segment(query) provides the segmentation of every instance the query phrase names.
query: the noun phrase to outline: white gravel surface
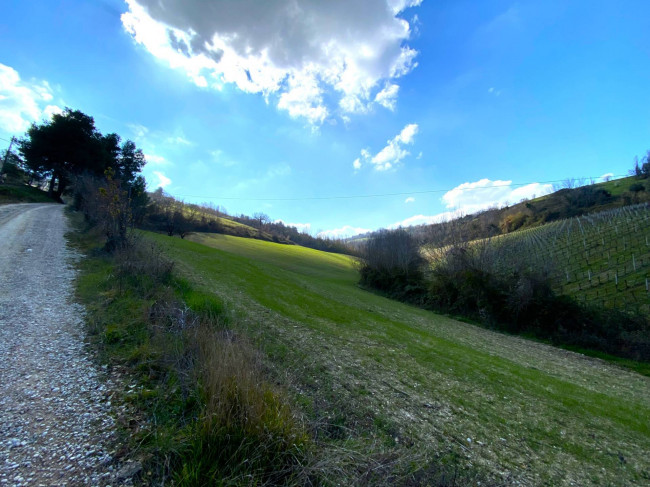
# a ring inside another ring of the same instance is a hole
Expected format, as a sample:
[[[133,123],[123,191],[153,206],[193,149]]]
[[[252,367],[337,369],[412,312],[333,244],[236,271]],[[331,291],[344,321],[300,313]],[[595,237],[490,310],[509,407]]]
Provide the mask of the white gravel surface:
[[[32,486],[122,485],[131,481],[118,479],[111,448],[115,446],[114,421],[110,415],[113,384],[105,372],[93,363],[84,344],[83,308],[71,301],[75,275],[74,262],[79,256],[67,247],[64,235],[67,230],[67,222],[62,205],[44,204],[0,205],[0,486]]]

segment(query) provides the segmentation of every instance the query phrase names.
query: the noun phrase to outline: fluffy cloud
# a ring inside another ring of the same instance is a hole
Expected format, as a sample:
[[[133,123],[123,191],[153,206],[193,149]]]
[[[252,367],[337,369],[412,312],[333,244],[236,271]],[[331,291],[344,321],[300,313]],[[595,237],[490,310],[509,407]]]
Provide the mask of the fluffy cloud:
[[[151,153],[144,153],[145,157],[148,164],[159,165],[165,165],[169,164],[169,160],[168,162],[163,156],[161,156]]]
[[[375,98],[375,102],[384,107],[392,111],[395,109],[396,105],[397,97],[399,89],[399,86],[395,84],[386,84],[386,86],[377,94]]]
[[[365,233],[366,233],[372,230],[364,228],[359,227],[355,227],[348,225],[343,226],[343,227],[335,229],[322,231],[317,234],[318,237],[325,238],[346,238]]]
[[[197,0],[127,0],[128,11],[121,16],[126,31],[152,54],[175,68],[184,70],[192,81],[199,86],[220,89],[226,84],[232,84],[244,92],[273,96],[279,108],[288,112],[290,116],[303,118],[316,125],[320,124],[336,110],[345,119],[347,113],[363,113],[375,104],[394,110],[399,87],[394,81],[410,72],[416,65],[417,52],[406,44],[411,34],[410,22],[398,16],[407,8],[419,5],[422,0],[333,0],[325,2],[301,0],[240,0],[236,2],[225,2]],[[338,108],[327,105],[325,99],[338,99]]]
[[[168,186],[172,183],[171,179],[166,176],[165,174],[160,171],[153,171],[153,175],[154,175],[156,179],[154,179],[152,186],[156,188],[160,188],[158,187],[164,188]]]
[[[448,221],[461,216],[474,213],[491,207],[517,203],[524,199],[538,197],[549,193],[553,190],[551,184],[532,183],[521,187],[512,187],[512,181],[481,179],[475,182],[464,183],[454,188],[443,195],[442,199],[449,211],[433,215],[415,215],[391,225],[387,228],[394,228],[438,223]]]
[[[419,128],[417,124],[407,124],[397,136],[387,141],[387,145],[383,149],[373,156],[366,148],[361,151],[361,157],[356,159],[353,163],[354,170],[361,169],[362,162],[373,164],[375,169],[379,171],[385,171],[393,167],[410,154],[403,146],[413,144],[415,136],[418,132]]]
[[[52,90],[47,81],[34,81],[28,82],[21,80],[18,72],[12,68],[0,63],[0,129],[12,134],[23,132],[27,130],[32,122],[45,118],[49,118],[55,113],[62,113],[61,108],[54,104]]]
[[[408,197],[405,199],[405,203],[411,203],[415,202],[415,198],[413,197]]]
[[[469,214],[495,206],[502,206],[508,203],[516,203],[524,199],[547,194],[553,191],[551,184],[532,183],[521,187],[512,187],[512,181],[482,179],[475,182],[468,182],[460,185],[444,194],[442,199],[448,209],[459,209],[465,214]]]

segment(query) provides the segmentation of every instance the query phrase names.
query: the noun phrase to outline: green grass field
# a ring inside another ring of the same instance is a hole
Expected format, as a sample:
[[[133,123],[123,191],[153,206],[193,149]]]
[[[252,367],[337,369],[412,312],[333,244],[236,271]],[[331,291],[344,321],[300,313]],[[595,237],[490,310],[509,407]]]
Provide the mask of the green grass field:
[[[151,238],[165,246],[180,272],[202,290],[219,295],[239,317],[240,325],[266,354],[269,374],[288,391],[322,450],[323,463],[376,465],[377,477],[399,464],[425,479],[441,461],[480,473],[485,479],[516,485],[649,485],[650,476],[650,378],[599,360],[516,337],[500,334],[392,301],[360,289],[352,258],[307,249],[221,235],[197,234],[187,237],[195,242],[151,234]],[[363,478],[336,478],[356,468],[332,469],[332,484],[364,484]]]

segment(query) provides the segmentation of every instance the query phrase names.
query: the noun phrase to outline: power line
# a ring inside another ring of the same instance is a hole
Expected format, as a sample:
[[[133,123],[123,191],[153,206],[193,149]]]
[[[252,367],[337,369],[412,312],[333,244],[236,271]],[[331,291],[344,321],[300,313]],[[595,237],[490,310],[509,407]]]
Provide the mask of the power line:
[[[189,198],[194,198],[215,199],[233,201],[253,201],[257,202],[268,201],[312,201],[335,200],[358,199],[376,198],[396,196],[403,196],[425,194],[446,193],[453,190],[460,191],[469,191],[505,187],[521,187],[533,184],[549,184],[567,181],[567,178],[561,180],[537,181],[525,183],[514,183],[480,186],[461,188],[457,187],[448,189],[442,189],[404,192],[386,193],[359,195],[316,196],[312,197],[280,198],[275,197],[267,198],[257,198],[235,197],[197,195],[176,195],[176,197]],[[573,178],[575,180],[593,180],[600,179],[601,175],[597,177]],[[627,175],[616,175],[610,177],[615,178],[626,176]]]

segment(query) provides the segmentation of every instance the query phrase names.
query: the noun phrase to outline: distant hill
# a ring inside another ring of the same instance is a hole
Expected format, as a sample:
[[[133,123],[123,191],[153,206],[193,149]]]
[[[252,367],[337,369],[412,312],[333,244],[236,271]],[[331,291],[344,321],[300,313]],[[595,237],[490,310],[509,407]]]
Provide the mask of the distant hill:
[[[650,201],[650,179],[631,176],[610,181],[571,188],[563,188],[547,195],[501,208],[494,208],[463,216],[448,222],[410,227],[405,228],[424,242],[445,245],[459,240],[468,241],[502,235],[525,229],[535,228],[551,222]],[[363,234],[346,241],[351,245],[359,246],[370,234]]]
[[[354,252],[343,240],[314,237],[280,221],[273,221],[265,214],[257,213],[251,217],[243,214],[236,216],[227,214],[222,208],[207,204],[202,205],[187,203],[177,200],[160,189],[148,194],[150,202],[139,224],[144,229],[167,233],[168,236],[178,235],[183,238],[190,233],[214,233],[259,240],[289,245],[298,245],[318,250],[337,253],[348,254]]]

